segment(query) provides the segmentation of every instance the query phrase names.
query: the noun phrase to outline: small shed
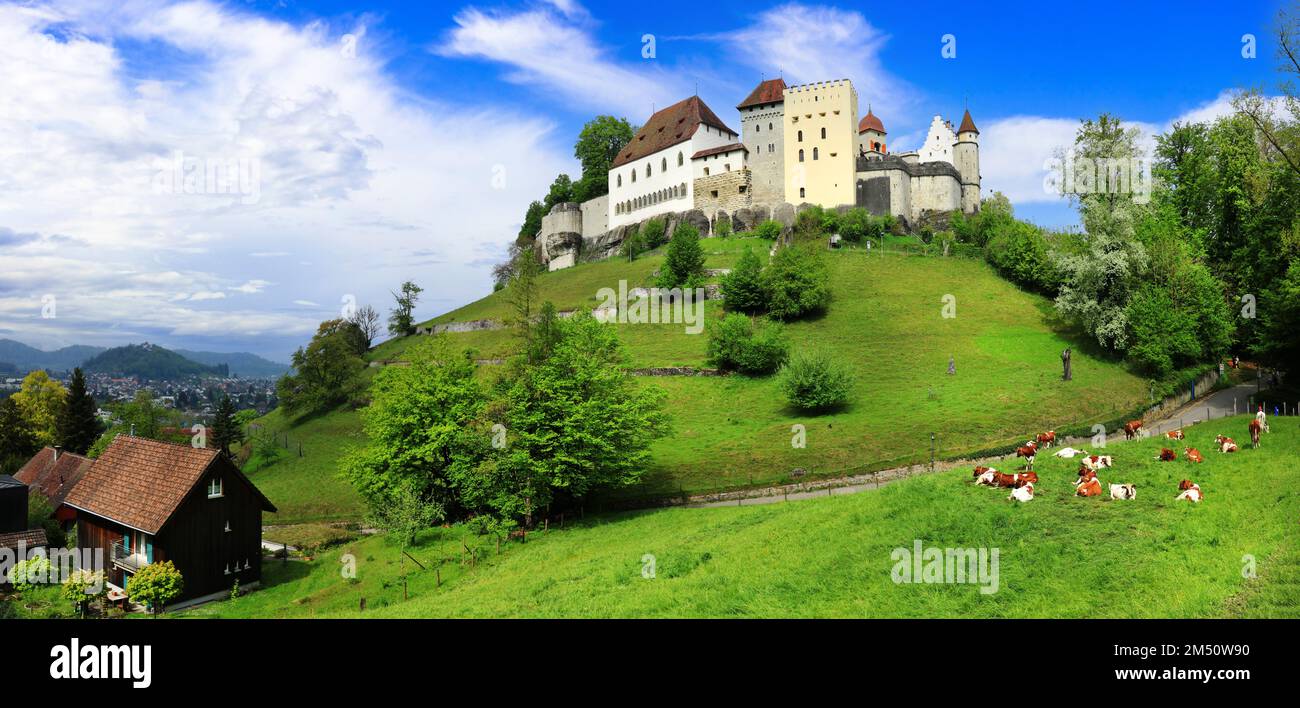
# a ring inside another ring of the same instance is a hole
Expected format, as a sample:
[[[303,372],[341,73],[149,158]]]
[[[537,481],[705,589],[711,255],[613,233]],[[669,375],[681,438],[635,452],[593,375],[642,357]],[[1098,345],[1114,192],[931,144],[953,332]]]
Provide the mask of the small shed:
[[[14,532],[27,530],[28,504],[28,486],[9,475],[0,475],[0,534]]]

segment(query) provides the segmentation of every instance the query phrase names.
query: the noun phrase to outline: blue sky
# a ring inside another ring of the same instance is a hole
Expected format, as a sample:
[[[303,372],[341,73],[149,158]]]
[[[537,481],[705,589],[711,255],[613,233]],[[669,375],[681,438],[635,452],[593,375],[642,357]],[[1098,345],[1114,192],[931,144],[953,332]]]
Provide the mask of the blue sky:
[[[1020,215],[1053,227],[1076,222],[1070,207],[1041,189],[1044,159],[1071,136],[1078,119],[1108,110],[1154,134],[1178,119],[1210,119],[1227,111],[1229,90],[1275,81],[1271,26],[1280,3],[1183,3],[1102,9],[1096,5],[905,3],[617,2],[191,2],[71,0],[0,7],[0,232],[0,335],[47,348],[76,343],[110,345],[147,340],[176,347],[254,351],[280,360],[351,300],[388,310],[391,289],[408,277],[427,289],[417,315],[430,317],[490,292],[490,265],[501,259],[527,204],[562,170],[577,176],[571,145],[584,120],[608,112],[641,124],[653,110],[696,92],[733,128],[739,127],[734,107],[765,74],[797,82],[848,77],[885,123],[894,151],[918,147],[933,114],[957,120],[967,102],[980,129],[983,187],[1007,192]],[[176,154],[203,162],[254,166],[256,195],[179,194],[157,187]],[[1255,35],[1257,59],[1242,58],[1244,34]],[[945,33],[956,38],[956,58],[940,56]],[[646,34],[654,35],[655,57],[641,56]],[[49,295],[58,303],[56,317],[41,316]]]

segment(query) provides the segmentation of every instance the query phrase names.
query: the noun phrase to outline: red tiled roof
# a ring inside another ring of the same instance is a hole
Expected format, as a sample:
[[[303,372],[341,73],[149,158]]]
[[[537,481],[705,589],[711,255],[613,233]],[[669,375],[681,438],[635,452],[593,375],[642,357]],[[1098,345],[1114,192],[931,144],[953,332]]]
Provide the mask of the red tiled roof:
[[[859,124],[858,130],[860,134],[872,129],[883,134],[887,134],[880,119],[873,114],[870,107],[868,113],[862,119]]]
[[[34,529],[23,531],[0,534],[0,548],[17,549],[19,544],[21,543],[28,549],[48,546],[48,540],[44,529]]]
[[[691,159],[702,158],[717,154],[726,153],[738,150],[748,152],[747,147],[740,143],[733,143],[726,145],[702,150],[692,155]]]
[[[60,452],[56,461],[55,452],[52,447],[44,447],[13,476],[33,490],[41,492],[55,509],[62,504],[70,490],[84,475],[93,464],[93,460],[68,452]]]
[[[204,449],[127,436],[118,435],[66,497],[66,503],[76,508],[154,535],[169,521],[172,515],[213,464],[218,464],[218,452],[213,449]],[[275,511],[275,507],[230,463],[229,468],[253,489],[267,511]]]
[[[629,144],[623,148],[612,164],[616,168],[686,141],[693,136],[701,124],[708,125],[731,134],[737,134],[724,124],[699,97],[695,96],[656,112],[638,132]]]
[[[787,87],[782,78],[762,81],[751,93],[748,97],[737,106],[738,110],[753,106],[779,102],[783,102],[784,91]]]
[[[975,132],[977,135],[979,132],[974,124],[968,109],[967,109],[964,114],[962,121],[958,130],[957,133],[968,132]]]

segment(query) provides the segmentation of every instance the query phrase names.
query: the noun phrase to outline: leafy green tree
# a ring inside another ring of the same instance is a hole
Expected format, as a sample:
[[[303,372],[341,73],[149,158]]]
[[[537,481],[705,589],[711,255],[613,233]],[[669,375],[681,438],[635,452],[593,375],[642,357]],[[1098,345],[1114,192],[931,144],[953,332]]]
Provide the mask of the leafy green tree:
[[[352,483],[372,510],[380,510],[409,484],[411,492],[429,504],[445,509],[459,508],[449,480],[453,470],[461,466],[472,468],[478,464],[471,427],[478,420],[486,404],[486,395],[475,376],[476,366],[468,352],[454,353],[445,335],[438,335],[416,344],[409,350],[410,366],[385,368],[373,379],[371,404],[363,410],[360,418],[369,444],[348,454],[339,465],[342,475]]]
[[[853,384],[853,378],[846,365],[823,352],[796,354],[780,371],[782,388],[792,406],[803,411],[818,412],[832,410],[848,403]]]
[[[128,434],[150,439],[159,439],[164,414],[164,410],[156,404],[153,391],[146,389],[136,390],[132,401],[122,406],[119,411],[119,416],[122,420],[122,426]]]
[[[107,591],[103,572],[89,569],[76,569],[62,583],[61,593],[64,599],[73,603],[80,616],[84,619],[86,615],[87,606],[96,599],[104,596]]]
[[[9,571],[8,581],[19,592],[29,592],[49,581],[51,566],[46,556],[37,555],[29,559],[18,561]]]
[[[421,484],[417,481],[409,480],[400,484],[394,489],[384,492],[383,500],[369,506],[369,520],[371,524],[388,532],[405,548],[413,547],[417,542],[418,534],[445,518],[445,509],[439,501],[427,498],[418,488]]]
[[[235,420],[236,408],[229,396],[224,396],[216,409],[212,422],[210,436],[213,447],[226,457],[231,458],[231,446],[242,444],[243,440],[242,432]]]
[[[57,423],[57,438],[64,449],[77,454],[85,454],[98,437],[101,431],[100,422],[96,414],[97,406],[92,396],[87,393],[84,375],[80,368],[75,368],[65,403],[61,408]]]
[[[337,327],[338,320],[323,322],[306,348],[299,348],[292,357],[293,372],[282,377],[277,383],[277,394],[282,408],[290,415],[319,413],[350,400],[358,394],[363,386],[360,374],[365,364],[358,355],[354,328]]]
[[[1259,353],[1265,363],[1294,372],[1296,363],[1300,361],[1300,260],[1292,263],[1285,277],[1262,292],[1259,299],[1258,307],[1261,330]]]
[[[654,250],[666,243],[666,222],[662,219],[650,219],[643,224],[640,229],[640,236],[641,240],[644,245],[644,250]]]
[[[634,130],[626,119],[601,114],[585,124],[575,145],[575,156],[582,165],[582,175],[574,190],[576,201],[586,201],[608,193],[608,174],[617,155],[634,138]]]
[[[703,286],[705,274],[705,257],[699,241],[699,230],[690,224],[682,223],[675,228],[656,285],[663,290],[675,288],[692,289]]]
[[[35,434],[38,446],[54,445],[58,440],[57,423],[67,399],[67,391],[59,382],[52,380],[44,370],[31,371],[23,380],[19,391],[13,394],[12,398]]]
[[[520,339],[525,353],[531,351],[531,342],[533,331],[533,322],[536,314],[538,290],[537,279],[542,271],[542,267],[529,249],[518,254],[505,296],[512,312],[505,323],[511,327],[516,337]]]
[[[542,220],[547,210],[541,201],[534,201],[530,203],[516,240],[516,244],[522,246],[531,246],[540,232],[542,225]]]
[[[1024,287],[1051,295],[1056,294],[1060,284],[1057,270],[1042,230],[1031,224],[1015,220],[995,225],[985,247],[986,258],[1003,276]]]
[[[184,587],[184,578],[171,561],[149,563],[129,578],[126,593],[132,603],[143,605],[149,608],[153,615],[157,616],[167,604],[180,597]]]
[[[813,244],[804,243],[778,249],[776,254],[763,273],[764,290],[766,291],[768,314],[775,319],[790,320],[824,310],[829,306],[831,295],[829,270],[819,247]]]
[[[10,397],[0,400],[0,473],[12,473],[21,467],[40,449],[35,432],[30,424],[23,415],[16,401]]]
[[[400,292],[392,293],[395,300],[395,306],[390,314],[388,330],[391,335],[406,336],[414,333],[413,311],[423,290],[413,282],[408,280],[401,285]]]
[[[766,293],[763,286],[763,267],[759,256],[747,245],[732,271],[722,278],[721,287],[725,307],[730,311],[752,313],[764,310],[766,306]]]
[[[731,313],[715,323],[710,323],[707,350],[707,359],[710,364],[725,370],[735,370],[748,375],[763,375],[773,373],[787,360],[789,345],[781,326],[775,323],[757,322],[740,313]]]
[[[771,241],[780,237],[783,230],[782,224],[774,220],[765,220],[756,226],[751,234],[755,237]]]
[[[32,529],[40,528],[45,530],[47,540],[51,548],[62,547],[66,538],[61,525],[54,517],[55,509],[42,491],[38,489],[31,489],[28,498],[28,509],[27,528]]]
[[[544,210],[543,214],[549,214],[551,210],[556,204],[575,201],[575,196],[574,185],[570,177],[566,174],[559,174],[551,185],[543,203]]]

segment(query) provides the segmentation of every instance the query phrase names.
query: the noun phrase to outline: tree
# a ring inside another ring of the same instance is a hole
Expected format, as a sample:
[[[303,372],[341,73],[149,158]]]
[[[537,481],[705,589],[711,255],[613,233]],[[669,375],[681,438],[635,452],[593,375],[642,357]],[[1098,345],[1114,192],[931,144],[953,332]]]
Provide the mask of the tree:
[[[23,415],[16,401],[11,397],[0,400],[0,473],[12,473],[28,461],[40,448],[35,431]]]
[[[847,403],[853,386],[852,375],[843,363],[822,352],[801,353],[792,358],[781,370],[781,386],[792,406],[800,410],[817,412],[831,410]]]
[[[1249,118],[1268,144],[1295,175],[1300,177],[1300,138],[1295,129],[1295,121],[1300,119],[1300,92],[1297,88],[1296,79],[1300,78],[1300,13],[1292,14],[1281,10],[1274,30],[1278,40],[1279,72],[1288,77],[1278,82],[1283,104],[1293,120],[1289,125],[1275,117],[1274,104],[1257,90],[1240,92],[1232,101],[1235,109]]]
[[[408,280],[401,285],[400,293],[392,293],[396,304],[390,315],[388,330],[391,335],[406,336],[414,333],[413,311],[423,289]]]
[[[52,380],[44,370],[37,370],[29,373],[23,380],[19,391],[12,396],[19,409],[35,434],[38,446],[54,445],[58,440],[57,422],[67,399],[67,391],[59,382]]]
[[[242,443],[243,437],[241,430],[235,420],[236,408],[229,396],[224,396],[216,410],[212,422],[210,436],[213,445],[224,457],[231,458],[230,446]]]
[[[523,246],[531,246],[541,231],[542,220],[548,211],[541,201],[534,200],[529,205],[514,245]]]
[[[129,578],[126,591],[131,603],[147,606],[155,617],[159,614],[166,605],[180,596],[183,591],[184,579],[171,561],[162,561],[146,565]]]
[[[380,315],[372,305],[364,305],[354,311],[348,319],[349,323],[353,324],[362,335],[364,339],[365,351],[372,347],[375,339],[380,333]]]
[[[532,327],[535,312],[538,287],[536,281],[541,272],[541,265],[533,255],[532,250],[528,249],[517,254],[506,295],[511,311],[506,323],[512,328],[516,337],[522,341],[522,347],[525,354],[531,350]]]
[[[101,431],[100,422],[96,414],[97,406],[92,396],[87,393],[85,379],[81,369],[76,367],[69,387],[65,403],[61,408],[57,426],[57,439],[65,450],[84,455],[94,443]]]
[[[774,323],[759,323],[742,314],[729,312],[723,319],[710,324],[706,358],[710,364],[725,370],[734,370],[751,375],[765,375],[775,371],[787,360],[788,342],[780,326]]]
[[[371,504],[369,508],[369,519],[372,525],[387,531],[405,548],[415,545],[420,532],[426,530],[445,517],[445,510],[440,502],[427,498],[418,490],[419,482],[409,480],[398,485],[396,489],[385,492],[382,503]]]
[[[129,434],[150,439],[159,439],[163,412],[155,402],[153,391],[146,389],[138,389],[134,395],[132,402],[122,406],[119,415],[123,422],[123,426]]]
[[[575,189],[576,201],[586,201],[608,193],[608,174],[619,152],[633,139],[635,131],[626,119],[601,114],[585,124],[575,145],[575,156],[582,165],[582,175]]]
[[[763,272],[763,278],[769,316],[781,320],[791,320],[823,310],[829,305],[831,293],[828,269],[818,246],[814,244],[800,243],[779,249],[769,265]]]
[[[568,202],[573,202],[575,199],[574,186],[570,177],[566,174],[559,174],[551,185],[543,203],[544,214],[549,214],[551,210],[556,204]]]
[[[359,393],[363,385],[360,374],[365,365],[358,353],[358,336],[355,326],[344,327],[336,326],[340,319],[323,322],[306,348],[299,348],[292,356],[293,372],[282,377],[277,383],[277,395],[284,410],[291,415],[317,413],[322,412],[349,400]]]
[[[690,224],[683,223],[676,225],[657,281],[657,286],[662,289],[680,288],[684,290],[702,287],[704,283],[705,265],[705,257],[699,241],[699,230]]]
[[[62,583],[61,593],[64,599],[73,603],[80,616],[84,619],[86,615],[86,609],[90,602],[105,595],[106,591],[104,572],[87,569],[76,569]]]
[[[766,294],[763,287],[762,261],[747,245],[732,271],[722,278],[721,287],[725,307],[730,311],[751,313],[764,310],[766,306]]]
[[[454,466],[477,466],[473,427],[485,407],[486,397],[475,375],[477,367],[468,353],[454,353],[445,334],[418,343],[409,350],[410,366],[384,368],[374,379],[371,404],[360,415],[368,444],[346,455],[340,465],[341,474],[352,483],[373,512],[383,515],[385,506],[409,492],[427,504],[446,509],[458,507],[449,482]]]

